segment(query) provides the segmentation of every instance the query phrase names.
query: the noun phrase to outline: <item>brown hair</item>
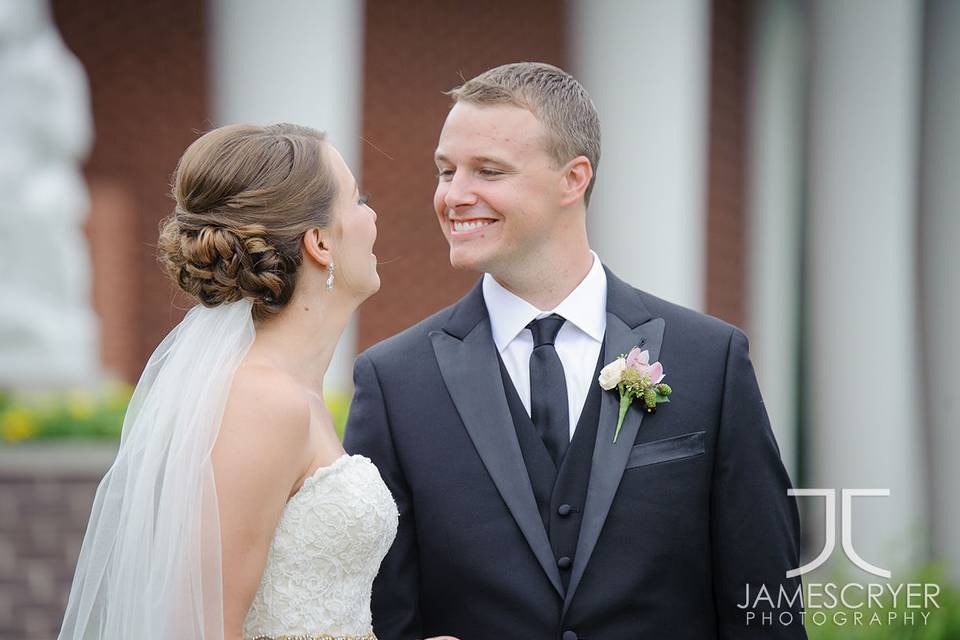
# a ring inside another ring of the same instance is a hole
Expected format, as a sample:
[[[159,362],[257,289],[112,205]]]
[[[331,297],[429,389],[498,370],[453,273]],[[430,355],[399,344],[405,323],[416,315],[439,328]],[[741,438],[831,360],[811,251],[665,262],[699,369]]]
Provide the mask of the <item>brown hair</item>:
[[[307,229],[329,227],[338,190],[335,177],[325,157],[324,134],[307,127],[289,124],[262,126],[235,124],[212,130],[191,144],[180,159],[173,180],[172,194],[176,202],[174,213],[162,222],[159,240],[159,258],[165,270],[180,288],[208,307],[247,298],[254,301],[253,316],[260,321],[280,311],[292,297],[301,260],[300,242]]]
[[[456,102],[465,102],[479,105],[510,104],[527,109],[543,123],[548,134],[547,149],[558,165],[582,154],[589,160],[594,173],[585,193],[585,203],[589,203],[600,159],[601,139],[599,117],[587,92],[577,80],[560,68],[544,63],[521,62],[498,66],[475,77],[447,93]]]

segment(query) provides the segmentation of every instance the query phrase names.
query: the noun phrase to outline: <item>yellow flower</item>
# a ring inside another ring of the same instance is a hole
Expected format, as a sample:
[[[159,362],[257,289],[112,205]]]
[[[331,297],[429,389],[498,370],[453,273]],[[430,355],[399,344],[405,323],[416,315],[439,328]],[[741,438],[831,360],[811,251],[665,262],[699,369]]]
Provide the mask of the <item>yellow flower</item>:
[[[128,405],[132,395],[133,387],[127,383],[119,382],[110,382],[106,388],[106,398],[107,408],[112,411],[123,411]]]
[[[67,407],[71,417],[76,420],[80,421],[87,420],[93,416],[95,412],[95,405],[92,397],[87,393],[76,391],[69,394],[67,401]]]
[[[350,395],[339,391],[333,391],[324,394],[324,399],[328,408],[332,415],[334,421],[334,425],[338,435],[342,440],[352,398]]]
[[[11,443],[32,438],[37,432],[37,423],[33,416],[29,411],[19,408],[15,408],[5,413],[2,417],[2,422],[0,422],[0,427],[4,440]]]

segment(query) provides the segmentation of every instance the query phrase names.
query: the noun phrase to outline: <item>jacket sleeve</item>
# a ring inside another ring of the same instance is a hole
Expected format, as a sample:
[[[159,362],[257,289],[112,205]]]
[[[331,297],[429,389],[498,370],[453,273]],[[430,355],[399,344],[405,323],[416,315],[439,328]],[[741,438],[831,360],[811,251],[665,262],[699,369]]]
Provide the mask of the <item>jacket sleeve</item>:
[[[802,622],[799,594],[800,578],[786,579],[786,572],[799,566],[800,524],[795,498],[786,495],[791,483],[782,463],[749,356],[747,337],[739,330],[733,329],[728,347],[719,430],[717,434],[711,493],[711,527],[713,580],[718,629],[717,637],[723,640],[750,638],[797,640],[807,638]],[[776,605],[771,609],[768,603],[744,608],[745,601],[752,603],[764,586]],[[762,625],[762,614],[767,614],[767,625]],[[787,597],[780,599],[781,585]]]
[[[384,560],[374,584],[371,603],[375,635],[381,640],[412,640],[421,637],[418,582],[419,578],[417,541],[410,492],[396,453],[388,412],[380,382],[373,363],[368,356],[361,354],[354,363],[354,392],[343,444],[348,452],[361,454],[371,459],[376,466],[396,501],[399,512],[399,524],[396,539]]]

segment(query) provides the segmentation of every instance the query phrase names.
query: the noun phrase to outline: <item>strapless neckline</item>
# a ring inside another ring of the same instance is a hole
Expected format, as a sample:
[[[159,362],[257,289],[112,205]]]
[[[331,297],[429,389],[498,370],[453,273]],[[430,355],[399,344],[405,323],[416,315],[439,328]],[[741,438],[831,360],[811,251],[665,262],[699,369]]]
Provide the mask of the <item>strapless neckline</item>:
[[[281,514],[269,552],[261,583],[244,625],[244,638],[288,636],[364,637],[372,634],[370,599],[373,580],[395,535],[399,516],[395,502],[372,461],[365,456],[345,453],[326,466],[318,467],[287,502]]]

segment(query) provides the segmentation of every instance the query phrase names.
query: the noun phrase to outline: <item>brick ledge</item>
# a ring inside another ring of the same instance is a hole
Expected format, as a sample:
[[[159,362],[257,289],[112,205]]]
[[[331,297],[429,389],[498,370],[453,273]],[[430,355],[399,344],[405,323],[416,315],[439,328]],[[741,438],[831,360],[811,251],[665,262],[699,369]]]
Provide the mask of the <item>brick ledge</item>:
[[[59,442],[34,442],[11,445],[0,445],[0,478],[14,476],[44,476],[61,476],[67,474],[104,474],[115,458],[120,442],[99,442],[61,441]]]

